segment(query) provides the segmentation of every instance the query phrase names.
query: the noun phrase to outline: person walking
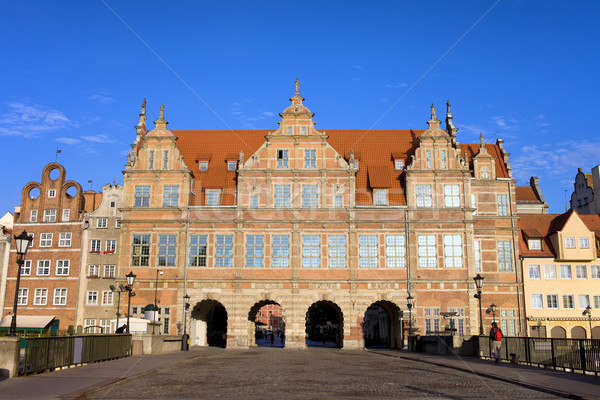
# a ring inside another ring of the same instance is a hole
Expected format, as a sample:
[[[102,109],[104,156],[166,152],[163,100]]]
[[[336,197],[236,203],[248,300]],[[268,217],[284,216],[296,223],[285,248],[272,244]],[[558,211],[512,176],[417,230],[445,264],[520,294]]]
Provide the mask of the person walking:
[[[501,347],[503,335],[501,329],[498,327],[496,322],[493,322],[491,330],[489,335],[491,343],[491,351],[492,355],[495,359],[495,363],[499,363],[501,356]]]

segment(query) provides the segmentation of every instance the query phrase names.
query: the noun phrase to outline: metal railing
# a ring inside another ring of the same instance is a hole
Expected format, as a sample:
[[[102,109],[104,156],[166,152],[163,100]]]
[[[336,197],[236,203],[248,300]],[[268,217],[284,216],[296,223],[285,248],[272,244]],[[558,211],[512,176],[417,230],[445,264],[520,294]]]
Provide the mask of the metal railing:
[[[113,359],[129,356],[132,338],[130,334],[113,334],[108,335],[73,336],[25,338],[24,355],[23,363],[19,368],[20,374],[26,375],[30,373],[39,372],[67,366]]]
[[[523,362],[529,364],[554,368],[555,369],[570,370],[574,372],[593,373],[597,376],[600,372],[600,339],[568,339],[521,337],[504,337],[502,341],[501,354],[501,359],[516,362]],[[478,346],[475,353],[480,357],[491,357],[490,339],[486,336],[478,336],[476,342]]]

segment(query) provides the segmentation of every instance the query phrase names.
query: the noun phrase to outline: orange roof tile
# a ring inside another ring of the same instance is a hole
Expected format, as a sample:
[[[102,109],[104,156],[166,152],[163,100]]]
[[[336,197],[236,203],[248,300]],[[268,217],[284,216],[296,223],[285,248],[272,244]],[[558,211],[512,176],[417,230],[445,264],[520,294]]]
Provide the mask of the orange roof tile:
[[[391,166],[379,165],[367,165],[368,177],[368,183],[370,188],[391,188],[391,181],[390,177],[392,168]]]
[[[531,186],[515,186],[516,195],[516,199],[517,203],[541,203]]]

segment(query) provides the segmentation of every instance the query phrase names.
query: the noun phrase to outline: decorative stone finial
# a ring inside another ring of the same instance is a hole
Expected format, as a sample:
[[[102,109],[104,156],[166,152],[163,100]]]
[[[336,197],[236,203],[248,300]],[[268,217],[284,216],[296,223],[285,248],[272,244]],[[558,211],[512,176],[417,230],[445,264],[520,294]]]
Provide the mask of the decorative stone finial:
[[[437,119],[436,116],[436,111],[434,105],[434,103],[432,103],[431,108],[431,120],[433,120]]]
[[[156,124],[159,125],[165,125],[169,123],[164,119],[164,109],[165,107],[163,103],[160,108],[160,109],[159,119],[153,122]]]
[[[144,97],[141,110],[141,114],[139,115],[145,115],[146,113],[146,98]]]
[[[244,162],[244,154],[243,150],[240,150],[239,157],[239,165],[241,166]]]
[[[300,79],[296,78],[295,83],[295,96],[299,96],[299,80]]]
[[[453,118],[452,117],[451,112],[450,108],[451,110],[451,105],[449,101],[448,99],[446,104],[447,106],[447,117]]]
[[[484,136],[482,132],[480,132],[480,147],[483,148],[485,147],[484,138]]]

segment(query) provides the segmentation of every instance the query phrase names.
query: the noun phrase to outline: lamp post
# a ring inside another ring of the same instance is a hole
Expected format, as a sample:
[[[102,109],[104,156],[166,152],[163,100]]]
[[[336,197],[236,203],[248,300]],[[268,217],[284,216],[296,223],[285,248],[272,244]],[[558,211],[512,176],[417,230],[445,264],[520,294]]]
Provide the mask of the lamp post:
[[[135,292],[132,292],[136,276],[131,270],[130,273],[126,275],[127,282],[127,286],[125,286],[125,288],[128,292],[128,300],[127,321],[127,333],[130,333],[130,309],[131,297],[135,296]]]
[[[591,319],[592,315],[591,310],[592,310],[590,305],[588,305],[582,314],[583,316],[587,315],[588,316],[590,331],[590,339],[592,339],[592,324]]]
[[[24,262],[24,258],[30,245],[32,241],[31,236],[27,234],[25,230],[22,233],[14,238],[16,246],[17,260],[16,260],[18,265],[17,276],[15,292],[15,296],[13,308],[13,312],[9,334],[9,336],[16,336],[17,320],[17,310],[20,280],[22,266]]]
[[[482,313],[481,296],[484,277],[483,277],[478,273],[476,277],[473,278],[474,281],[477,289],[477,294],[473,296],[478,299],[479,304],[480,324],[479,334],[482,335],[484,334],[483,326]]]
[[[406,299],[407,299],[407,305],[409,312],[409,336],[412,335],[412,310],[414,299],[410,293],[409,293]]]
[[[186,294],[184,297],[184,311],[183,330],[182,347],[182,351],[189,351],[188,340],[186,328],[187,315],[190,306],[189,302],[190,298],[190,296]]]
[[[110,285],[109,288],[110,288],[112,292],[116,292],[118,295],[117,309],[116,316],[115,333],[119,326],[119,318],[121,314],[120,313],[120,297],[121,293],[126,291],[123,285],[121,283],[119,286],[119,290],[116,289],[114,285]]]
[[[495,314],[497,307],[493,302],[490,306],[490,310],[492,313],[493,321],[491,322],[496,322],[495,315]]]
[[[153,320],[152,331],[152,335],[154,335],[156,322],[156,316],[158,308],[157,305],[157,295],[158,281],[159,271],[161,276],[162,274],[163,276],[163,271],[157,268],[156,272],[155,289],[154,307],[153,312]]]

